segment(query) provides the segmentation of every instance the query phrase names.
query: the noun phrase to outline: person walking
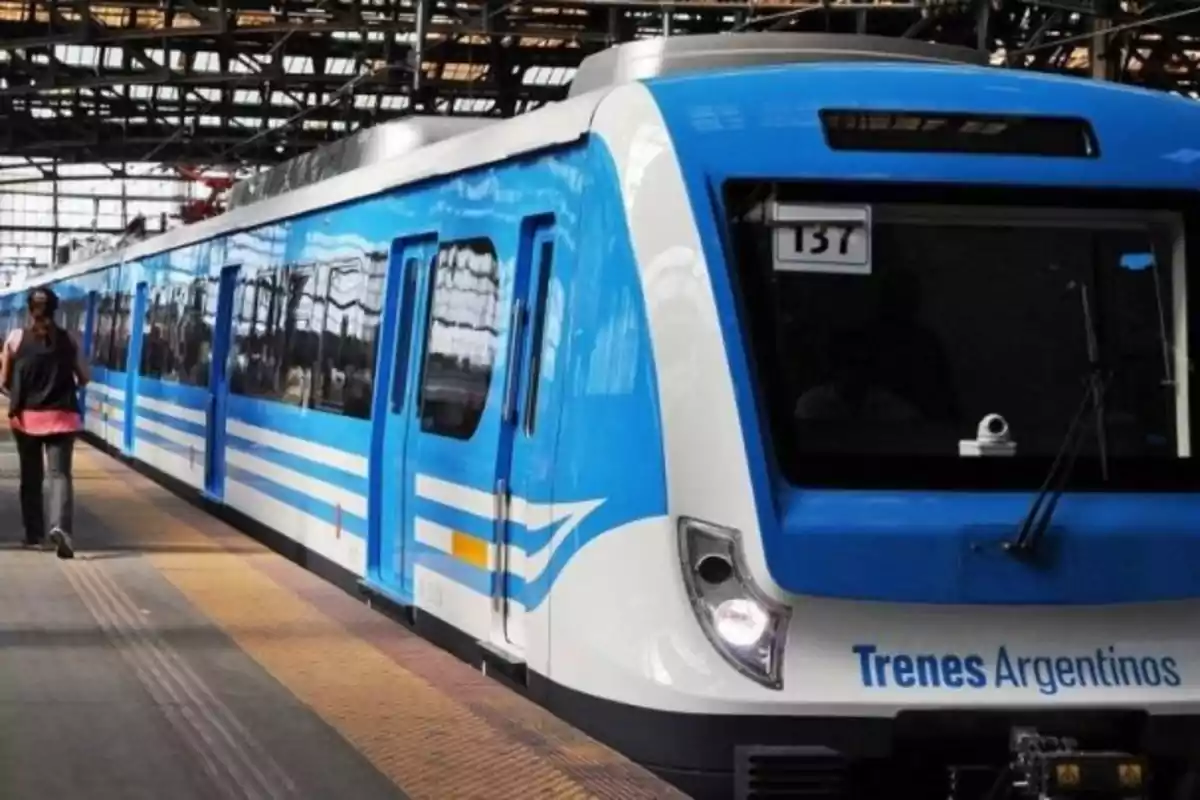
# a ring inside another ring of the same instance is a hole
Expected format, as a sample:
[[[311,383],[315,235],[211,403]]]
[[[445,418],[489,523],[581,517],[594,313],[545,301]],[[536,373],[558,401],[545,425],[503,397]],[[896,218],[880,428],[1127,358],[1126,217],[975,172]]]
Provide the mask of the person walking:
[[[71,534],[73,519],[72,459],[75,438],[83,426],[77,391],[90,380],[89,370],[75,339],[54,321],[59,299],[49,287],[36,287],[27,296],[27,326],[12,331],[6,340],[0,358],[0,382],[9,392],[9,422],[17,445],[20,470],[20,500],[26,547],[43,547],[47,536],[43,490],[43,481],[49,472],[49,539],[59,558],[68,559],[74,557],[74,545]]]

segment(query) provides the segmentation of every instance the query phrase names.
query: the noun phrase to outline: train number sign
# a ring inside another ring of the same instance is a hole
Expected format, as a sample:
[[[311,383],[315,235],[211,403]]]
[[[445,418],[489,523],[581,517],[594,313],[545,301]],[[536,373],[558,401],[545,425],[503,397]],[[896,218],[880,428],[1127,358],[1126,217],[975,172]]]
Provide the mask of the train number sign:
[[[775,270],[781,272],[813,272],[865,275],[871,274],[871,221],[870,208],[865,206],[829,206],[799,205],[776,203],[773,209],[772,224],[774,229],[773,256]]]

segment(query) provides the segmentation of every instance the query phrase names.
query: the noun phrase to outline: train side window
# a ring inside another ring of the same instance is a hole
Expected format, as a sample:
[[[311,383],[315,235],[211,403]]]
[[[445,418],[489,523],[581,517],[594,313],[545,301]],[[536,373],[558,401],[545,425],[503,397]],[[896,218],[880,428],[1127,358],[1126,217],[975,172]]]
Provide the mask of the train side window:
[[[385,263],[372,259],[367,269],[357,259],[316,264],[293,265],[242,278],[235,296],[232,359],[230,368],[231,390],[237,394],[260,397],[364,419],[370,418],[373,393],[373,369],[380,321]]]
[[[94,342],[92,363],[103,368],[111,368],[112,360],[111,356],[112,346],[115,298],[110,294],[100,295],[95,321]]]
[[[324,315],[325,298],[322,284],[325,280],[325,270],[311,265],[300,265],[287,268],[282,272],[286,277],[286,309],[280,339],[282,353],[280,362],[281,384],[280,398],[283,402],[304,407],[311,407],[314,387],[320,383],[320,336],[321,322]]]
[[[495,248],[488,238],[443,243],[438,250],[431,284],[420,391],[421,431],[462,440],[470,439],[477,428],[485,407],[492,377],[498,336],[497,319],[500,290],[499,267]]]
[[[371,414],[374,380],[374,372],[377,362],[377,355],[385,292],[387,261],[386,255],[381,253],[370,257],[367,262],[362,301],[363,323],[360,337],[362,354],[364,358],[363,368],[359,374],[365,379],[361,381],[360,394],[355,396],[353,404],[346,413],[368,420]]]
[[[82,345],[82,337],[81,333],[86,315],[86,299],[76,299],[64,300],[61,305],[62,320],[62,328],[67,331],[78,336],[78,341]]]
[[[78,338],[78,341],[82,346],[86,340],[88,317],[88,306],[90,298],[94,293],[89,293],[79,300],[80,312],[74,328]]]
[[[213,324],[208,311],[210,295],[209,278],[196,278],[185,291],[183,314],[177,332],[178,379],[181,383],[201,387],[208,386]]]
[[[285,309],[286,279],[282,269],[276,268],[247,275],[240,280],[235,305],[236,310],[234,345],[232,349],[231,391],[245,396],[277,399],[280,395],[280,364],[282,353],[282,321]]]
[[[322,267],[326,277],[326,301],[324,305],[319,357],[320,390],[314,393],[315,405],[321,409],[361,419],[370,419],[373,394],[375,357],[382,304],[384,270],[387,264],[380,259],[370,258],[365,271],[361,260],[328,263]]]
[[[230,342],[227,368],[230,390],[234,394],[244,395],[248,393],[246,385],[249,377],[248,363],[253,334],[255,304],[254,295],[256,283],[253,277],[242,274],[238,279],[232,304]]]
[[[143,376],[190,385],[206,386],[208,379],[208,354],[210,349],[211,331],[204,324],[203,314],[206,302],[207,279],[198,279],[189,284],[156,289],[149,298],[144,330],[141,371]]]
[[[163,363],[166,349],[163,331],[163,306],[168,301],[166,289],[157,288],[148,293],[146,314],[143,323],[143,340],[139,372],[141,376],[159,379],[163,377]]]
[[[179,378],[179,341],[180,329],[187,292],[186,286],[174,285],[163,291],[163,301],[160,306],[159,330],[157,334],[158,340],[158,347],[161,353],[161,362],[162,378],[175,383]]]
[[[535,431],[538,395],[540,380],[547,299],[554,248],[553,241],[545,240],[540,242],[537,260],[537,282],[531,341],[531,357],[528,381],[525,429],[528,435],[532,435]]]
[[[128,352],[131,335],[131,325],[132,295],[127,292],[119,292],[116,296],[113,330],[113,339],[111,356],[112,368],[117,371],[125,371],[128,366]]]

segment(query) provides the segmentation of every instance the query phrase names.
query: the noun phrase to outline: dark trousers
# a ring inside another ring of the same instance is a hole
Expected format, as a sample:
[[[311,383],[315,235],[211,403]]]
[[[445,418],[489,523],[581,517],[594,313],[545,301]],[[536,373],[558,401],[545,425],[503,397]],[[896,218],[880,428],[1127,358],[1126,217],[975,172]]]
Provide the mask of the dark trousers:
[[[42,541],[49,529],[59,528],[70,534],[73,521],[72,459],[75,434],[58,434],[35,436],[13,431],[18,450],[20,470],[20,499],[26,542]],[[43,484],[48,477],[48,505],[43,492]],[[46,511],[50,513],[47,527]]]

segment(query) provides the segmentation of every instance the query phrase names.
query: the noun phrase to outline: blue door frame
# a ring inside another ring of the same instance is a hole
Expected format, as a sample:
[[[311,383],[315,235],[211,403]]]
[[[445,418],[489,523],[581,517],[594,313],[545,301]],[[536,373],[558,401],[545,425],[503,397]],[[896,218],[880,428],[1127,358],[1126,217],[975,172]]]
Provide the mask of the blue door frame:
[[[228,406],[228,365],[232,333],[232,308],[240,268],[237,264],[222,268],[220,274],[210,362],[206,416],[205,481],[204,494],[212,500],[223,500],[225,480],[225,462],[224,455],[226,422]]]
[[[136,285],[130,319],[130,340],[126,361],[122,451],[127,455],[133,454],[136,425],[138,381],[140,374],[141,350],[144,338],[148,287],[144,281]]]

